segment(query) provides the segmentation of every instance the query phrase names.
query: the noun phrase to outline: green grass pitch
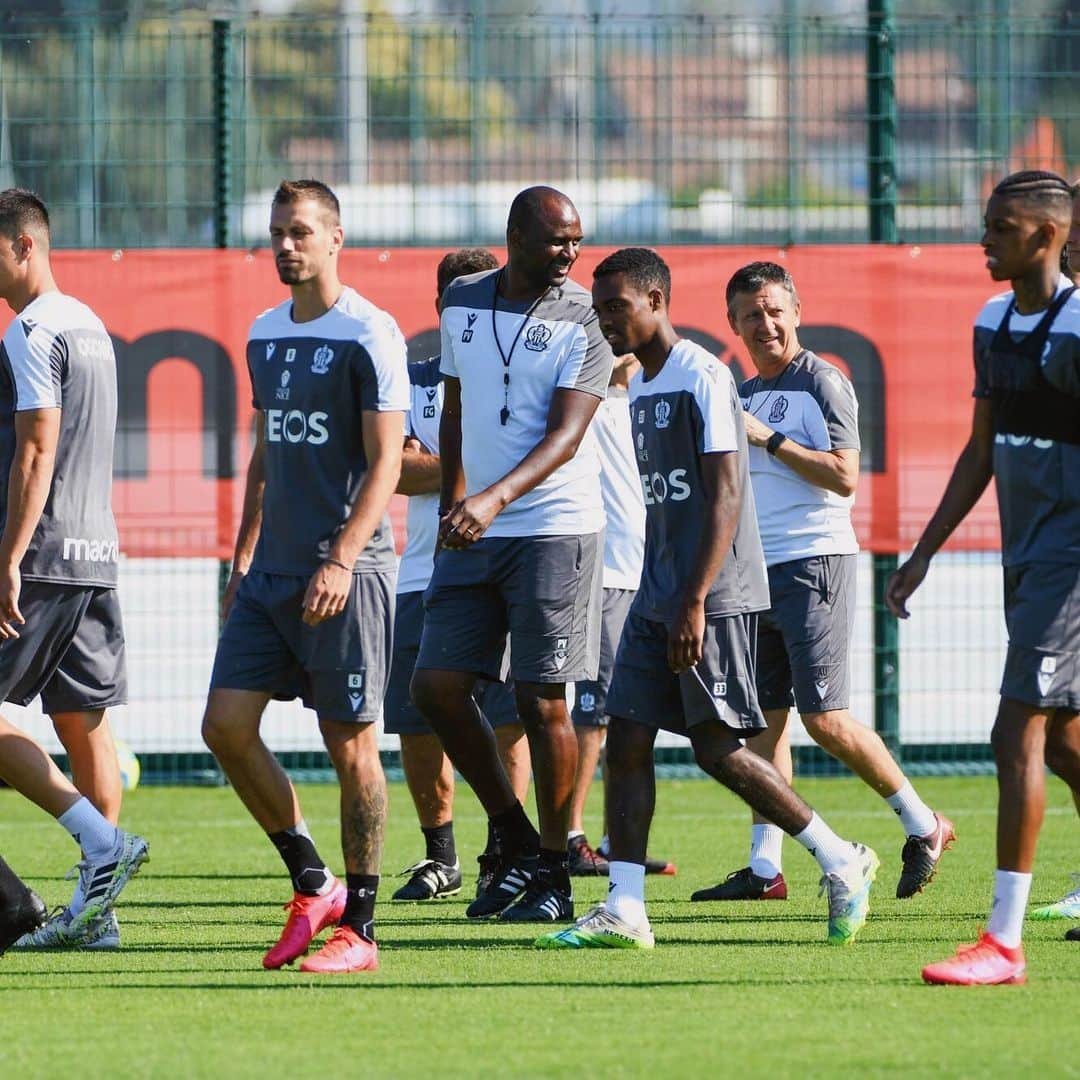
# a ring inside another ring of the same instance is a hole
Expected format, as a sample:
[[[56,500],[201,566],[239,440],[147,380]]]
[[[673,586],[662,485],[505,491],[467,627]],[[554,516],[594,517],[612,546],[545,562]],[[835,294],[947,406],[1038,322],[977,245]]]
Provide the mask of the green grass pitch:
[[[955,819],[960,837],[929,891],[907,902],[893,899],[902,836],[893,817],[865,786],[848,779],[804,781],[799,790],[844,834],[872,844],[883,858],[869,923],[857,943],[844,949],[825,945],[825,902],[817,897],[817,867],[795,843],[784,845],[791,899],[783,903],[690,905],[690,891],[745,863],[746,813],[733,797],[709,781],[661,782],[651,850],[678,861],[678,877],[649,880],[650,911],[658,944],[654,953],[551,953],[532,950],[532,929],[466,922],[464,908],[482,828],[482,815],[467,789],[460,788],[456,830],[467,877],[461,897],[424,906],[389,903],[396,879],[385,875],[377,919],[382,968],[374,974],[327,978],[261,970],[260,957],[280,929],[288,887],[276,855],[229,789],[140,789],[127,798],[123,821],[151,838],[152,860],[120,899],[124,949],[113,954],[6,954],[0,961],[0,1077],[72,1077],[482,1076],[519,1077],[747,1075],[758,1076],[1080,1076],[1080,944],[1062,940],[1067,923],[1031,923],[1026,931],[1030,981],[1023,987],[960,989],[924,987],[918,968],[974,937],[987,909],[993,864],[995,787],[991,778],[922,780],[923,797]],[[53,823],[10,791],[0,792],[0,852],[53,904],[67,899],[72,884],[62,879],[74,847]],[[1032,903],[1056,900],[1080,865],[1080,826],[1063,786],[1052,780]],[[394,784],[384,867],[391,874],[422,854],[407,792]],[[338,865],[335,788],[302,788],[302,803],[320,849]],[[607,883],[599,878],[576,884],[580,912],[603,895]]]

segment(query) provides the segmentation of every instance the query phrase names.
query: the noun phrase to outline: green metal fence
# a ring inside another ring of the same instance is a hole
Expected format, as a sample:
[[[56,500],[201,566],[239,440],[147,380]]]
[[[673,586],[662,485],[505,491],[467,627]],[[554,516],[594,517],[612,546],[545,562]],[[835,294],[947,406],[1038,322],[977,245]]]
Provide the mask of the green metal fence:
[[[1080,110],[1074,84],[1080,65],[1080,17],[1055,12],[1033,17],[1001,0],[967,0],[938,16],[891,13],[813,17],[788,0],[783,17],[502,15],[493,12],[400,18],[354,11],[347,2],[335,17],[209,19],[199,14],[137,19],[0,19],[0,177],[38,189],[58,213],[58,234],[71,246],[207,246],[227,221],[232,244],[262,240],[263,191],[287,174],[314,173],[347,190],[346,203],[367,209],[348,224],[354,241],[393,244],[493,241],[500,236],[504,189],[534,176],[598,185],[589,235],[596,241],[767,242],[865,241],[871,237],[867,206],[895,203],[896,233],[902,241],[969,240],[976,236],[987,178],[1020,159],[1074,169],[1080,164]],[[883,121],[875,94],[895,94],[895,175],[882,190],[872,174]]]
[[[762,243],[970,241],[977,237],[987,184],[1011,167],[1039,166],[1080,174],[1080,17],[1067,11],[1010,8],[1006,0],[962,0],[948,13],[913,16],[877,0],[857,15],[819,16],[788,0],[778,17],[589,15],[497,14],[474,2],[465,13],[396,17],[343,0],[335,15],[280,18],[202,15],[50,19],[0,13],[0,186],[32,186],[51,204],[57,242],[70,247],[247,246],[264,243],[267,194],[282,176],[318,175],[341,194],[351,243],[392,245],[500,242],[508,200],[526,182],[572,183],[591,240],[598,242]],[[987,767],[986,739],[1003,641],[996,567],[984,555],[941,558],[949,598],[903,641],[875,599],[895,557],[864,557],[854,684],[857,712],[873,721],[916,771]],[[161,702],[161,729],[129,735],[156,778],[213,780],[217,769],[197,748],[197,719],[212,653],[217,566],[208,560],[146,561],[125,568],[130,637],[141,668],[132,693]],[[319,769],[325,762],[282,718],[275,743],[297,769]],[[830,768],[815,747],[799,748],[802,767]]]

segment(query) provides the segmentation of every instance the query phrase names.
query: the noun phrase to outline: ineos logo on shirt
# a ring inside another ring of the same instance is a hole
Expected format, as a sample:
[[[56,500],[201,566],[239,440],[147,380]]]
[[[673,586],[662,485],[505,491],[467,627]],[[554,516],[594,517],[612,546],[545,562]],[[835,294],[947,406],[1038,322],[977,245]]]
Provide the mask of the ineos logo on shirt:
[[[662,473],[640,474],[645,505],[653,505],[670,501],[684,501],[691,496],[691,487],[686,481],[686,469],[679,468],[671,471],[666,478]]]
[[[322,445],[328,441],[328,431],[326,425],[328,413],[320,411],[306,414],[300,410],[289,410],[271,409],[266,411],[266,437],[269,442],[307,443],[311,445]]]

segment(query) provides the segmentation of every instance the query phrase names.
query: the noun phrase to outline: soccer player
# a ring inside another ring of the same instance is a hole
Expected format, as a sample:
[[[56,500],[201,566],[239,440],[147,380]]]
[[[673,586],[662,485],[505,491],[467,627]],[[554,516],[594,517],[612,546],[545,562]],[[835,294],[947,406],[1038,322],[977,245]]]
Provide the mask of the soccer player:
[[[608,899],[569,928],[538,939],[541,948],[615,947],[652,949],[654,941],[644,905],[644,856],[655,805],[654,741],[659,727],[689,735],[699,766],[796,839],[819,861],[829,901],[828,939],[834,943],[850,942],[865,923],[878,858],[870,848],[842,840],[794,791],[772,764],[743,746],[742,740],[766,727],[756,697],[753,659],[757,613],[769,607],[767,576],[748,479],[747,442],[738,392],[728,369],[702,347],[678,337],[668,317],[671,286],[668,265],[651,249],[627,248],[608,256],[594,270],[593,301],[602,329],[616,353],[635,352],[643,368],[630,384],[631,421],[647,516],[643,574],[621,638],[608,700],[608,806],[611,854]]]
[[[31,933],[46,922],[47,911],[40,897],[21,880],[4,860],[0,857],[0,955],[18,939]]]
[[[340,281],[337,266],[344,239],[337,197],[317,180],[283,181],[273,197],[269,236],[279,278],[292,297],[255,319],[246,351],[258,423],[231,575],[223,599],[226,617],[213,669],[202,734],[247,808],[279,852],[295,889],[282,937],[262,960],[266,968],[279,968],[301,956],[322,927],[338,924],[328,942],[300,965],[307,972],[373,971],[379,964],[372,926],[386,811],[386,789],[375,733],[390,665],[395,557],[386,507],[398,482],[409,393],[405,342],[394,320]],[[341,884],[317,852],[290,780],[260,736],[261,714],[271,698],[299,698],[317,713],[320,732],[341,785],[341,831],[346,880]]]
[[[458,894],[462,880],[453,828],[454,770],[439,741],[409,699],[409,685],[415,665],[423,620],[423,593],[431,579],[438,524],[438,495],[441,479],[437,440],[444,396],[438,356],[408,366],[413,401],[407,416],[399,492],[409,496],[406,547],[398,570],[393,659],[384,709],[384,731],[400,736],[402,765],[425,841],[425,857],[403,871],[410,879],[392,895],[398,901],[424,901]],[[483,682],[476,687],[477,699],[495,733],[500,755],[519,801],[526,799],[530,770],[527,744],[517,715],[512,687],[503,682]],[[459,276],[497,269],[498,259],[484,248],[467,248],[446,254],[437,267],[436,311],[441,311],[441,297],[447,286]],[[488,846],[478,858],[480,870],[479,892],[486,888],[485,876],[493,872],[497,857],[489,829]]]
[[[88,307],[59,290],[50,267],[50,228],[47,207],[34,193],[19,189],[0,191],[0,295],[16,314],[0,344],[0,502],[4,522],[0,538],[0,697],[25,706],[37,696],[69,749],[79,782],[96,795],[119,775],[104,710],[126,700],[124,636],[116,593],[118,542],[111,506],[113,450],[117,409],[116,363],[111,340],[99,318]],[[149,855],[146,840],[120,830],[65,778],[38,744],[0,717],[0,778],[58,819],[82,848],[78,880],[71,902],[43,926],[17,942],[21,946],[117,947],[120,938],[111,908],[118,893]],[[116,816],[119,798],[105,808]],[[94,773],[103,778],[101,788],[94,789]]]
[[[770,608],[758,618],[756,663],[757,695],[769,730],[752,740],[749,746],[772,762],[791,783],[792,767],[787,721],[793,698],[808,734],[825,750],[843,762],[885,800],[897,816],[905,837],[897,898],[911,897],[931,880],[943,852],[955,838],[952,823],[923,803],[877,733],[861,724],[849,712],[849,646],[855,611],[855,576],[858,545],[850,518],[859,471],[859,440],[855,391],[844,373],[800,345],[798,334],[801,310],[795,284],[787,270],[774,262],[756,262],[740,268],[729,281],[726,292],[729,324],[742,341],[757,372],[741,386],[749,453],[749,470],[769,579]],[[781,867],[782,830],[755,814],[748,867],[733,872],[719,885],[693,893],[692,900],[786,899],[787,889]]]
[[[640,366],[632,353],[616,358],[606,398],[599,406],[592,424],[599,452],[601,489],[606,520],[603,568],[603,600],[599,671],[596,679],[577,682],[572,716],[578,745],[578,764],[571,806],[568,840],[569,874],[577,876],[608,874],[606,823],[604,836],[597,850],[592,849],[584,830],[584,808],[601,755],[607,726],[606,699],[623,624],[640,580],[644,541],[645,511],[634,452],[626,388]],[[676,865],[666,860],[646,858],[646,873],[673,875]]]
[[[567,862],[568,817],[577,761],[577,745],[566,702],[566,682],[595,677],[598,665],[603,518],[595,440],[587,430],[607,386],[614,357],[598,329],[587,291],[568,279],[583,237],[579,217],[569,198],[552,188],[533,186],[514,198],[508,217],[506,266],[456,280],[445,292],[441,324],[445,400],[440,432],[442,490],[439,551],[425,603],[425,621],[412,689],[413,700],[484,807],[499,844],[500,862],[490,884],[466,910],[474,918],[498,915],[506,921],[566,921],[574,916]],[[470,697],[477,678],[497,679],[508,633],[517,708],[529,740],[539,814],[539,836],[510,785],[491,734]]]
[[[1024,982],[1026,975],[1022,928],[1045,799],[1044,762],[1076,792],[1080,791],[1080,297],[1059,268],[1070,223],[1070,187],[1056,174],[1034,170],[1011,174],[996,186],[986,206],[982,244],[991,280],[1011,282],[1012,289],[989,300],[976,318],[974,330],[975,399],[971,434],[938,506],[910,556],[886,584],[886,603],[894,616],[907,618],[907,600],[925,578],[931,559],[995,478],[1001,528],[1006,620],[1009,637],[999,706],[991,737],[998,774],[997,866],[992,906],[986,930],[974,946],[962,946],[955,956],[922,969],[926,982],[970,985]]]
[[[1066,247],[1063,254],[1063,272],[1069,276],[1074,284],[1080,284],[1080,180],[1072,186],[1072,204],[1071,223]],[[1033,910],[1029,916],[1034,919],[1080,919],[1080,873],[1072,873],[1073,888],[1058,901]],[[1080,926],[1066,932],[1066,939],[1080,941]],[[1080,791],[1073,789],[1072,794],[1078,813],[1080,813]]]

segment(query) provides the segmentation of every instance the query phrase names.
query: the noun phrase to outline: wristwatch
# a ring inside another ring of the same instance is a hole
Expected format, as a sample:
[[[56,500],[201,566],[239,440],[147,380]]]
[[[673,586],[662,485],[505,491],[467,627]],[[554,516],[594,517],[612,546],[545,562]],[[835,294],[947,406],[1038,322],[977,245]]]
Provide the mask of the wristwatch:
[[[772,434],[765,444],[765,449],[770,456],[774,456],[781,445],[787,440],[787,436],[781,432],[777,431]]]

